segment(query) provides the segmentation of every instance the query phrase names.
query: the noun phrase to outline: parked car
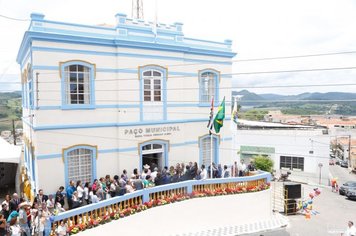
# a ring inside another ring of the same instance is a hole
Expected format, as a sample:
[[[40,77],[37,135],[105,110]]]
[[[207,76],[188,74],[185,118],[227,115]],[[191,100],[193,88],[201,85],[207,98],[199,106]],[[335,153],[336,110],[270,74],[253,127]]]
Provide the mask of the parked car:
[[[350,200],[355,200],[356,198],[356,188],[350,188],[346,193],[347,198],[352,199]]]
[[[346,161],[341,161],[340,164],[341,167],[347,168],[348,166],[348,162]]]
[[[335,160],[335,164],[338,165],[340,165],[341,159],[337,158],[333,159]]]
[[[335,164],[335,160],[331,158],[330,160],[329,158],[329,165],[334,165]]]
[[[339,194],[341,195],[345,195],[349,189],[356,189],[356,181],[349,181],[345,183],[341,186],[340,186],[339,190]]]

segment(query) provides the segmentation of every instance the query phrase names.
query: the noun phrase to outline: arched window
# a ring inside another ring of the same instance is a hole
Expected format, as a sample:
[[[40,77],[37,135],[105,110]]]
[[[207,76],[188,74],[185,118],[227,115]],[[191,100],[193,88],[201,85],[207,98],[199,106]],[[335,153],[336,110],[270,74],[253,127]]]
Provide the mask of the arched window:
[[[156,65],[148,65],[139,67],[140,81],[140,89],[141,87],[140,96],[140,120],[163,120],[167,119],[167,114],[166,87],[167,69],[163,67]]]
[[[150,69],[143,72],[144,92],[144,101],[147,102],[161,102],[162,100],[162,73],[156,70],[154,70]]]
[[[90,105],[94,105],[94,75],[95,66],[89,63],[80,61],[71,61],[62,64],[62,106],[73,108],[78,107],[90,107]]]
[[[97,148],[94,146],[75,146],[64,150],[65,174],[65,180],[68,185],[70,180],[76,181],[81,180],[83,183],[88,182],[92,182],[96,177],[96,162]]]
[[[200,97],[200,100],[199,98],[201,104],[209,104],[211,101],[211,99],[213,96],[215,101],[219,101],[218,94],[219,76],[219,72],[211,69],[206,69],[208,70],[204,70],[200,71],[199,76]]]
[[[218,153],[218,143],[219,137],[215,135],[209,136],[211,135],[206,135],[204,136],[199,138],[200,159],[200,165],[204,164],[206,167],[210,166],[211,162],[217,163],[219,162]]]

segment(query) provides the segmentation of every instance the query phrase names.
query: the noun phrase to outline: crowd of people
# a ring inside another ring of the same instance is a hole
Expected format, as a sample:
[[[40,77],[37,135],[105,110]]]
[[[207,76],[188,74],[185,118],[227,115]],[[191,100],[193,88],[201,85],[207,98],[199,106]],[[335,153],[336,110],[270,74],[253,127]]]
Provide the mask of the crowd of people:
[[[248,166],[243,161],[239,164],[236,162],[230,166],[218,164],[212,163],[212,165],[207,168],[203,164],[199,169],[197,162],[190,162],[186,165],[183,163],[179,163],[175,166],[165,167],[160,170],[155,163],[148,164],[144,164],[142,173],[136,168],[133,170],[131,175],[128,175],[127,171],[124,169],[121,175],[116,175],[112,177],[109,175],[96,179],[91,183],[87,182],[83,184],[79,179],[78,182],[70,181],[69,185],[66,190],[66,194],[68,205],[68,209],[76,208],[86,204],[96,203],[100,201],[108,198],[122,195],[146,188],[189,180],[200,180],[210,178],[223,178],[243,176],[249,171],[253,171],[256,169],[252,161]],[[62,193],[64,188],[61,186],[56,195],[56,202],[60,202],[62,206],[64,202]]]
[[[47,196],[43,194],[43,190],[39,190],[38,194],[34,200],[33,204],[20,197],[15,192],[12,196],[8,195],[5,196],[5,200],[2,202],[0,216],[0,236],[6,235],[15,236],[27,235],[28,236],[36,234],[37,235],[49,236],[50,234],[51,226],[50,217],[56,213],[56,211],[64,211],[62,205],[56,204],[55,200],[52,195]]]
[[[155,163],[145,164],[141,174],[136,167],[129,176],[126,170],[123,170],[122,174],[113,176],[108,175],[94,180],[93,184],[88,182],[84,183],[80,180],[75,181],[71,180],[66,190],[62,185],[55,194],[45,195],[41,188],[31,205],[26,199],[21,198],[15,193],[11,196],[7,194],[2,205],[0,215],[0,236],[7,235],[39,235],[48,236],[51,231],[51,216],[65,211],[65,208],[69,210],[89,204],[94,204],[102,200],[132,192],[146,188],[189,180],[203,180],[209,178],[223,178],[243,176],[250,171],[254,171],[255,167],[252,162],[247,166],[243,161],[239,164],[236,162],[230,166],[218,164],[213,163],[207,169],[204,164],[199,168],[197,162],[190,162],[186,165],[177,163],[176,166],[165,167],[160,170]],[[61,236],[67,234],[64,222],[61,222],[56,233]]]

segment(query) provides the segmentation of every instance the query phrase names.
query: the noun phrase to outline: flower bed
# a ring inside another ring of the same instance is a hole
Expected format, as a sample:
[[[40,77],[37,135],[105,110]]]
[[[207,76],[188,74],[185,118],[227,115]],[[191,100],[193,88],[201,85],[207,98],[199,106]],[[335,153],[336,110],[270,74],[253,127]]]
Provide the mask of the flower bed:
[[[159,199],[151,200],[142,204],[131,206],[124,209],[118,210],[109,208],[105,215],[100,217],[96,216],[89,216],[89,219],[85,220],[74,225],[71,221],[69,223],[70,227],[68,227],[67,232],[71,235],[75,234],[90,228],[96,227],[101,224],[109,223],[113,220],[117,220],[151,208],[164,205],[186,200],[189,199],[203,197],[219,196],[226,195],[254,192],[265,190],[270,188],[270,183],[266,184],[263,184],[259,186],[249,187],[223,188],[219,188],[211,190],[194,191],[190,194],[173,194],[169,196],[163,196]]]

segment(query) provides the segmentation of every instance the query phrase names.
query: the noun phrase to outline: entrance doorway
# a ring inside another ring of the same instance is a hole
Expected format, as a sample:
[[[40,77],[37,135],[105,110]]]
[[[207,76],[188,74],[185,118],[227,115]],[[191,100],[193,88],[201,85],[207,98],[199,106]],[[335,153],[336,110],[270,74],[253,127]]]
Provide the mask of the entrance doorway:
[[[152,143],[141,146],[142,162],[142,166],[148,164],[146,165],[150,165],[151,172],[152,170],[153,172],[154,168],[154,167],[158,167],[159,171],[160,169],[161,171],[165,164],[165,154],[166,156],[165,149],[165,145],[163,144]]]

